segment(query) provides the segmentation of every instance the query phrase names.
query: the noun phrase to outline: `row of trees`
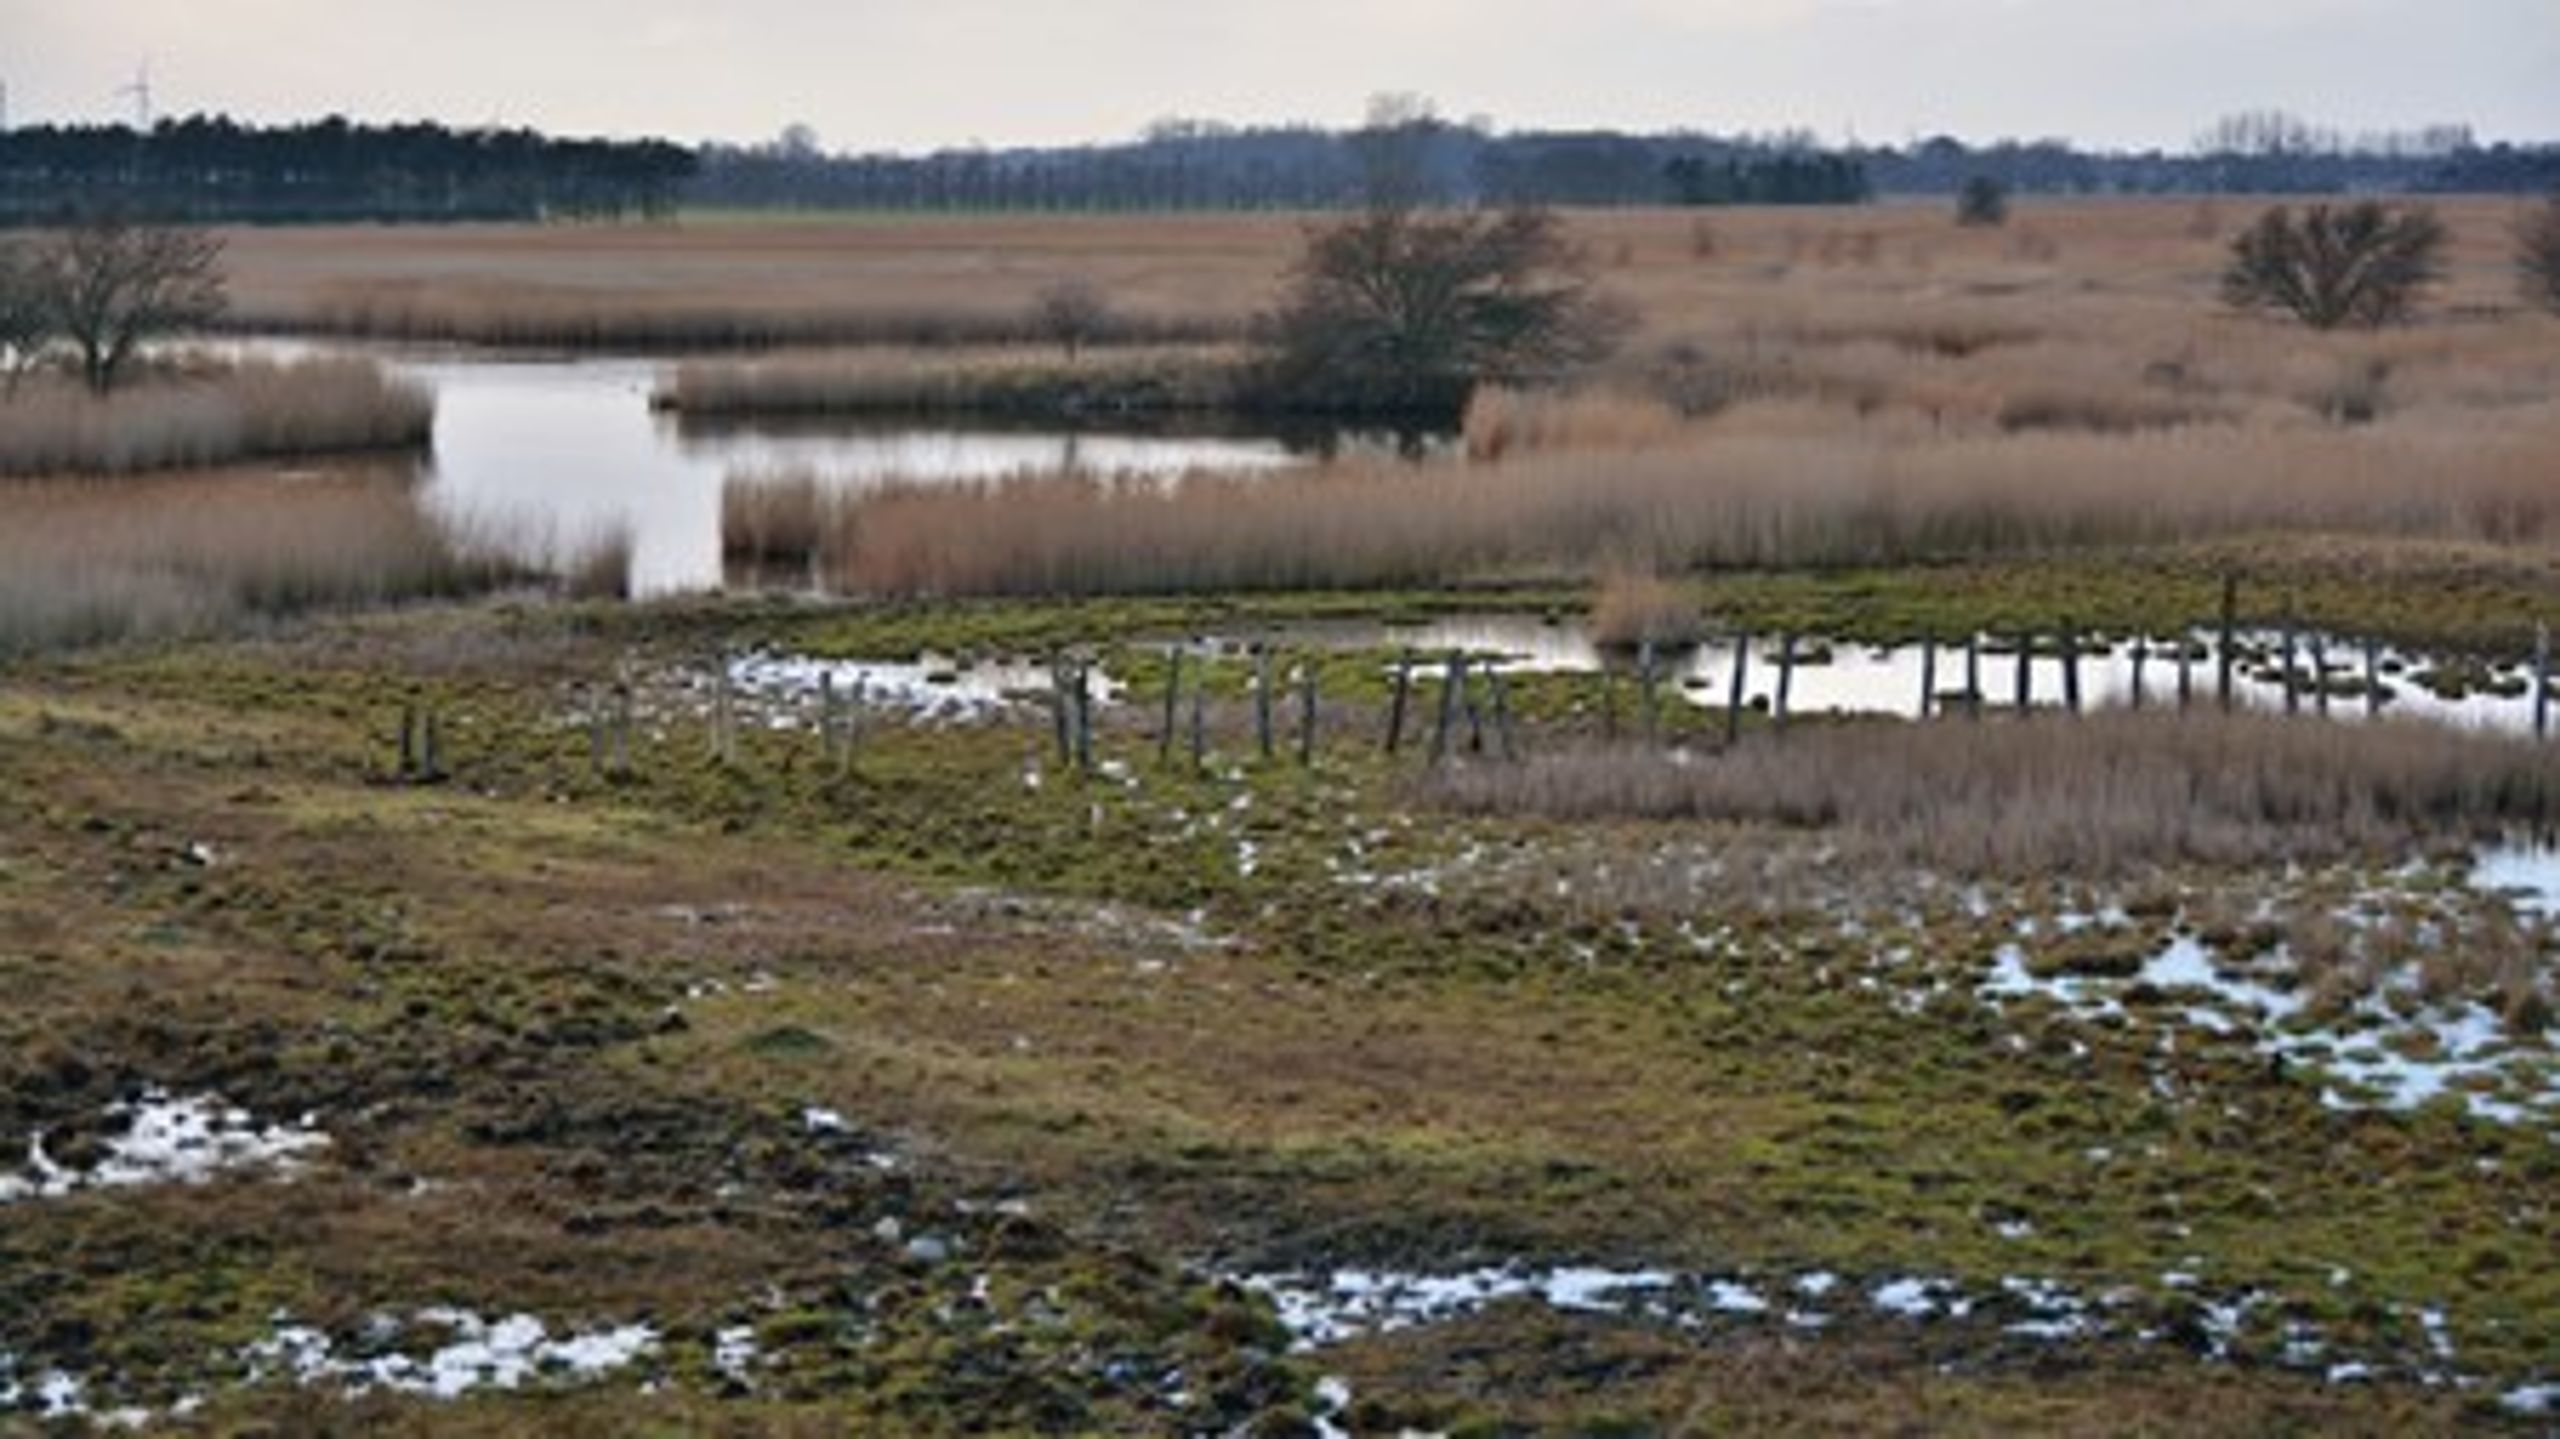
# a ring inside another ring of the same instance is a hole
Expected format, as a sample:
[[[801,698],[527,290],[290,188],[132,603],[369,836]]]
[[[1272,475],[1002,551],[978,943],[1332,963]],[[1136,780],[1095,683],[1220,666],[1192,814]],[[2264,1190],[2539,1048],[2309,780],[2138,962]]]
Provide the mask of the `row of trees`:
[[[2016,194],[2300,193],[2470,191],[2535,192],[2560,186],[2560,146],[2480,145],[2463,126],[2346,138],[2279,116],[2236,117],[2190,152],[2093,153],[2057,140],[1973,146],[1943,135],[1902,146],[1825,146],[1807,132],[1733,136],[1575,131],[1496,133],[1480,120],[1453,124],[1412,103],[1391,103],[1362,126],[1340,132],[1305,126],[1238,128],[1197,121],[1163,121],[1132,142],[1072,148],[959,149],[921,155],[829,155],[804,126],[768,146],[706,148],[686,198],[700,204],[945,210],[1354,209],[1366,202],[1363,151],[1386,129],[1420,151],[1420,199],[1433,204],[1617,205],[1854,202],[1875,194],[1956,195],[1969,180],[1987,179]]]
[[[220,318],[227,300],[219,239],[198,229],[136,224],[115,213],[98,213],[36,239],[0,238],[0,370],[5,370],[5,393],[14,396],[24,376],[59,348],[68,348],[82,383],[94,394],[108,394],[146,342],[170,333],[205,328]]]
[[[665,142],[558,139],[521,129],[454,129],[431,123],[370,126],[333,117],[309,124],[271,128],[242,125],[227,118],[196,116],[138,131],[124,126],[42,126],[0,131],[0,224],[46,224],[58,218],[67,200],[201,222],[528,220],[556,216],[601,218],[671,214],[698,165],[693,151]]]

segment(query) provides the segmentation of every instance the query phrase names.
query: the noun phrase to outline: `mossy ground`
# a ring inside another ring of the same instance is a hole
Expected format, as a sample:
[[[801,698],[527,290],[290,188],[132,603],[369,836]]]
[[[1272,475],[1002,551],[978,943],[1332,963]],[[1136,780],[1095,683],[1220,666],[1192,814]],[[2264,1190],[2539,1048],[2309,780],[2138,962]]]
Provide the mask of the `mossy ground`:
[[[1312,771],[1250,753],[1239,661],[1222,662],[1212,762],[1158,764],[1148,694],[1163,637],[1212,627],[1484,607],[1481,595],[843,610],[756,604],[623,611],[478,607],[320,624],[263,639],[28,664],[0,687],[0,1154],[39,1130],[59,1144],[136,1086],[215,1092],[264,1116],[314,1113],[334,1145],[301,1177],[105,1192],[0,1209],[0,1352],[89,1375],[102,1405],[198,1394],[281,1313],[347,1335],[373,1313],[448,1304],[577,1326],[648,1320],[665,1338],[644,1366],[586,1390],[465,1402],[318,1399],[277,1384],[216,1390],[196,1426],[263,1431],[1171,1430],[1303,1424],[1319,1373],[1352,1379],[1355,1424],[1637,1432],[1761,1429],[2429,1430],[2495,1419],[2498,1387],[2549,1375],[2560,1307],[2550,1134],[2471,1119],[2458,1104],[2340,1113],[2238,1041],[2196,1036],[2162,1067],[2154,1028],[1985,1006],[1972,991],[2019,911],[2086,902],[2030,887],[1983,914],[1893,875],[1853,876],[1860,917],[1712,885],[1687,898],[1518,881],[1566,852],[1638,859],[1673,843],[1755,860],[1801,844],[1749,830],[1560,830],[1418,813],[1374,736],[1382,653],[1327,660],[1327,699],[1345,709]],[[2193,1272],[2209,1295],[2268,1294],[2219,1363],[2170,1342],[2021,1345],[1984,1326],[1852,1323],[1823,1336],[1754,1329],[1702,1336],[1524,1306],[1292,1359],[1259,1303],[1204,1276],[1355,1263],[1433,1271],[1521,1257],[1755,1275],[2034,1277],[2136,1294],[2131,1312],[2175,1336],[2198,1301],[2162,1276]],[[593,774],[572,688],[751,645],[855,655],[1103,649],[1140,689],[1100,736],[1108,774],[1063,772],[1038,715],[957,727],[872,726],[851,774],[833,774],[810,734],[750,728],[734,766],[711,761],[697,717],[654,715],[627,781]],[[2084,624],[2159,629],[2211,614],[2222,554],[1940,572],[1709,581],[1713,607],[1858,638],[1999,621],[2064,578]],[[2548,578],[2438,555],[2442,583],[2319,589],[2320,557],[2298,558],[2303,609],[2495,652]],[[2312,1323],[2342,1352],[2406,1357],[2373,1384],[2331,1386],[2275,1363],[2285,1321]],[[439,711],[452,780],[422,788],[388,778],[402,705]],[[2441,1306],[2469,1389],[2421,1386],[2423,1311]],[[712,1370],[712,1334],[755,1329],[766,1360],[751,1390]],[[1533,739],[1586,700],[1532,680],[1519,698]],[[1501,607],[1573,610],[1573,591],[1530,586]],[[920,1261],[887,1233],[946,1237],[953,1259]]]

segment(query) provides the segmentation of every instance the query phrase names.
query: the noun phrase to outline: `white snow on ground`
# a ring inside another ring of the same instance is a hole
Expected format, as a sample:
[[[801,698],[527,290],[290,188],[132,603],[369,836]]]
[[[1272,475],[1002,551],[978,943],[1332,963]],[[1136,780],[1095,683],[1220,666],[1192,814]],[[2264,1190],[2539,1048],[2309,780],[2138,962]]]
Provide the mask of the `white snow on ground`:
[[[289,1174],[302,1158],[328,1146],[329,1139],[307,1115],[297,1124],[258,1125],[249,1114],[208,1095],[177,1099],[154,1089],[136,1101],[117,1103],[106,1111],[112,1133],[103,1140],[104,1153],[93,1165],[79,1170],[65,1166],[49,1155],[41,1132],[30,1139],[23,1168],[17,1173],[0,1172],[0,1204],[56,1198],[83,1190],[171,1183],[203,1183],[222,1173],[270,1166]]]
[[[2475,1001],[2441,1002],[2405,1015],[2381,996],[2392,988],[2415,988],[2414,975],[2390,975],[2333,1026],[2303,1023],[2304,996],[2218,966],[2197,939],[2182,935],[2171,940],[2130,978],[2114,979],[2061,974],[2039,977],[2029,970],[2022,944],[2003,945],[1977,994],[2001,1003],[2044,995],[2079,1020],[2120,1019],[2129,1015],[2124,996],[2137,985],[2168,994],[2184,1022],[2219,1035],[2248,1026],[2260,1053],[2314,1066],[2334,1082],[2323,1091],[2323,1102],[2334,1109],[2411,1109],[2450,1092],[2478,1118],[2514,1125],[2536,1118],[2560,1125],[2560,1073],[2546,1047],[2517,1041],[2488,1007]]]
[[[278,1374],[308,1385],[333,1383],[358,1393],[376,1390],[453,1400],[480,1389],[514,1390],[533,1379],[578,1383],[630,1366],[657,1347],[659,1336],[650,1325],[636,1324],[553,1337],[542,1320],[523,1313],[491,1321],[468,1311],[436,1307],[417,1313],[413,1326],[440,1334],[446,1342],[422,1355],[398,1352],[363,1357],[340,1354],[338,1344],[325,1332],[280,1318],[271,1336],[246,1352],[253,1382]]]
[[[906,721],[967,723],[989,718],[1023,702],[1045,703],[1054,683],[1046,666],[1020,663],[963,662],[929,654],[910,661],[870,660],[824,660],[801,655],[758,653],[735,658],[729,665],[729,680],[752,705],[784,707],[769,718],[800,727],[815,726],[822,683],[831,680],[838,698],[865,719],[885,712]],[[1097,707],[1117,702],[1125,688],[1098,668],[1089,671],[1092,697]]]

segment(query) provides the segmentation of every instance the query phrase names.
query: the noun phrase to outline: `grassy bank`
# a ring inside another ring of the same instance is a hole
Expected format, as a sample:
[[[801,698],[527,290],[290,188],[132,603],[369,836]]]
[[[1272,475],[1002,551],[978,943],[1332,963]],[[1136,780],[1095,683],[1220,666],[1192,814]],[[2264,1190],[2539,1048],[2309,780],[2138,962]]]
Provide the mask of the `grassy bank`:
[[[1491,467],[1354,463],[1265,479],[1195,476],[1174,487],[1052,475],[970,485],[881,485],[849,504],[823,544],[823,565],[838,586],[859,594],[1088,594],[1424,584],[1525,567],[1584,569],[1635,559],[1660,567],[1768,568],[1883,564],[2184,542],[2265,531],[2481,541],[2545,548],[2560,534],[2560,503],[2545,478],[2560,447],[2560,408],[2547,404],[2469,420],[2417,418],[2350,431],[2311,426],[2274,433],[2214,427],[2132,435],[1948,436],[1799,401],[1740,407],[1682,432],[1682,443],[1615,453],[1586,449],[1534,452]]]
[[[97,397],[67,379],[39,376],[0,401],[0,476],[106,474],[197,468],[241,462],[421,448],[431,439],[434,398],[422,387],[394,379],[372,361],[340,359],[288,362],[210,363],[183,359],[145,370],[109,396]]]
[[[1542,756],[1525,765],[1468,767],[1434,779],[1430,797],[1461,812],[1577,819],[1714,820],[1827,831],[1900,857],[1965,874],[2116,874],[2147,867],[2378,859],[2548,826],[2560,817],[2560,772],[2547,745],[2418,723],[2302,724],[2271,716],[2107,713],[2078,718],[1810,727],[1715,754],[1677,757],[1640,749],[1592,749]]]
[[[457,530],[423,510],[405,473],[336,472],[300,478],[215,473],[117,481],[43,481],[12,484],[0,493],[8,518],[0,530],[0,656],[134,638],[204,635],[311,610],[365,607],[418,599],[459,597],[527,581],[545,560]],[[604,589],[610,577],[590,573],[588,583]]]

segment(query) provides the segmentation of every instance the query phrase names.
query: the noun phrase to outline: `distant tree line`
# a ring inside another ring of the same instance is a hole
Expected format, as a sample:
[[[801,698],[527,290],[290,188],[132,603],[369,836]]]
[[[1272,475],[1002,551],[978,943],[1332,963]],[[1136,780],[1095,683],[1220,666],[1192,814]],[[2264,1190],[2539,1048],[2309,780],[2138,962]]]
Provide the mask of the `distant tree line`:
[[[427,221],[655,217],[680,206],[941,211],[1327,210],[1363,205],[1372,154],[1383,137],[1407,167],[1418,204],[1611,206],[1851,203],[1877,195],[1954,197],[1981,181],[2008,195],[2457,192],[2547,193],[2560,187],[2560,145],[2481,144],[2461,125],[2349,137],[2269,111],[2233,117],[2206,131],[2189,151],[2098,152],[2048,140],[1971,145],[1944,135],[1898,146],[1825,146],[1808,132],[1721,136],[1690,132],[1496,131],[1483,121],[1447,122],[1419,105],[1352,129],[1162,120],[1131,142],[1065,147],[946,150],[923,154],[829,153],[803,125],[766,144],[683,148],[668,142],[556,139],[523,129],[454,129],[431,123],[363,126],[341,118],[269,129],[201,115],[152,127],[44,126],[0,132],[0,225],[46,224],[74,205],[187,221]]]
[[[694,152],[668,142],[559,139],[520,129],[454,129],[432,123],[362,125],[337,117],[288,127],[251,127],[220,116],[166,120],[144,132],[125,126],[37,126],[0,132],[0,225],[44,225],[71,210],[111,208],[130,214],[191,222],[441,221],[646,217],[673,212],[698,164]]]

